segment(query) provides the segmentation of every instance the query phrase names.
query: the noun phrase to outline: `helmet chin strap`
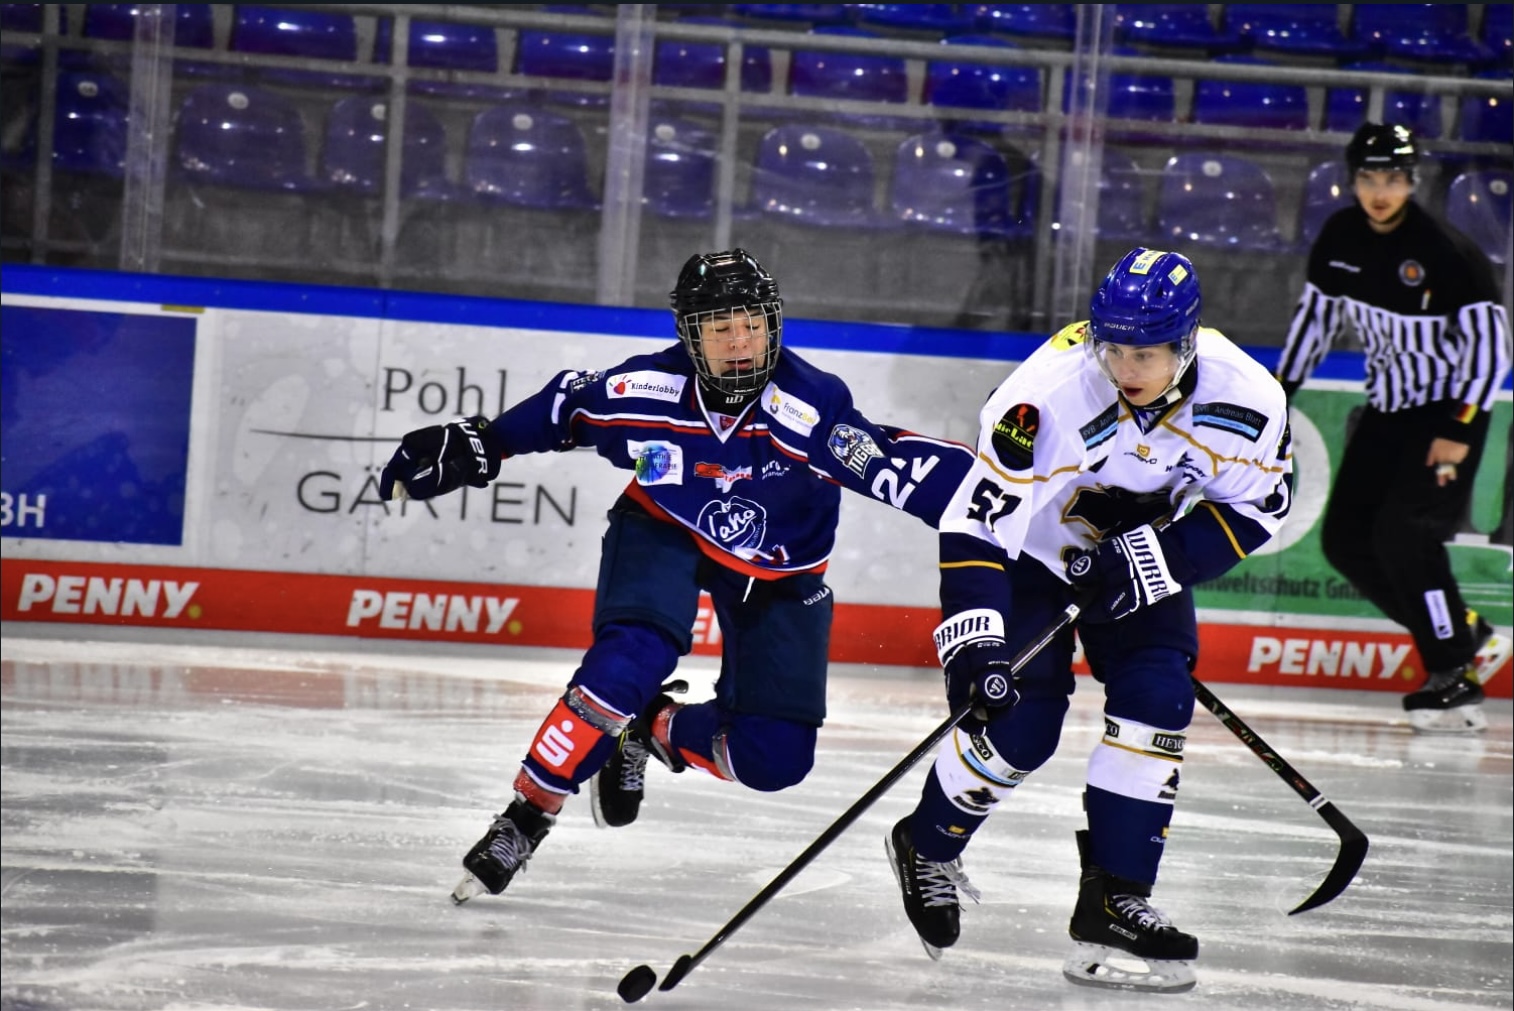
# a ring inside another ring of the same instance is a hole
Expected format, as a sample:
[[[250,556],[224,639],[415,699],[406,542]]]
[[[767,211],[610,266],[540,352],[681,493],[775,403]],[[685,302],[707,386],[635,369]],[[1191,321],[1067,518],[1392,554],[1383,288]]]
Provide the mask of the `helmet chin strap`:
[[[758,397],[762,391],[757,389],[736,393],[730,392],[719,387],[713,379],[701,373],[697,377],[702,400],[706,407],[719,413],[735,415],[741,413],[744,408]]]
[[[1141,406],[1129,405],[1135,410],[1143,412],[1161,412],[1172,406],[1191,393],[1196,385],[1197,377],[1197,357],[1196,355],[1185,364],[1166,389],[1149,403]],[[1119,392],[1120,399],[1125,399],[1124,392]]]

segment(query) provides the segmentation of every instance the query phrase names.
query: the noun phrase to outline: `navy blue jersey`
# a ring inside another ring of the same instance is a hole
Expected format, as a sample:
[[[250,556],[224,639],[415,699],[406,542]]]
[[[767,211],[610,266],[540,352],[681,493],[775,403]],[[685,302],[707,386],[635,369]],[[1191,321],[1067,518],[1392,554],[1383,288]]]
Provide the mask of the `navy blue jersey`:
[[[504,412],[491,426],[510,455],[591,447],[615,466],[635,473],[626,492],[657,517],[687,528],[705,553],[723,565],[762,579],[823,569],[834,547],[842,486],[914,515],[933,527],[974,460],[972,451],[961,444],[876,424],[860,414],[844,381],[784,349],[770,383],[736,418],[705,409],[692,362],[680,344],[655,353],[635,356],[603,372],[562,372],[542,389]]]

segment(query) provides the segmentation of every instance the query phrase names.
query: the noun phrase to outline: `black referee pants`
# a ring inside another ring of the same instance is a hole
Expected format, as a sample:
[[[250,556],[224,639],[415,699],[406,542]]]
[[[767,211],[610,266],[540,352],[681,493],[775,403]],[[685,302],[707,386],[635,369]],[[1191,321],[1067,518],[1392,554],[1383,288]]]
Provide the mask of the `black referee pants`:
[[[1468,456],[1457,467],[1457,478],[1440,488],[1433,469],[1424,464],[1435,428],[1445,416],[1446,405],[1437,403],[1388,413],[1366,406],[1346,447],[1327,506],[1322,529],[1322,550],[1332,566],[1389,618],[1408,628],[1428,671],[1446,670],[1468,662],[1476,651],[1475,629],[1466,622],[1466,607],[1452,571],[1445,543],[1454,537],[1468,507],[1487,432],[1488,413],[1482,412],[1471,427]]]

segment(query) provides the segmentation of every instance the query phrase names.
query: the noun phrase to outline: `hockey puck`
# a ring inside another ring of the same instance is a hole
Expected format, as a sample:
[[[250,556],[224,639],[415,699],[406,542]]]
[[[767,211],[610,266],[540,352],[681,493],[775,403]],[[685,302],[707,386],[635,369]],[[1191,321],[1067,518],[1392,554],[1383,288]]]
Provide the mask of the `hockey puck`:
[[[653,988],[658,980],[656,974],[648,965],[640,965],[633,969],[624,976],[617,987],[617,991],[622,1000],[628,1004],[637,1002],[647,995]]]

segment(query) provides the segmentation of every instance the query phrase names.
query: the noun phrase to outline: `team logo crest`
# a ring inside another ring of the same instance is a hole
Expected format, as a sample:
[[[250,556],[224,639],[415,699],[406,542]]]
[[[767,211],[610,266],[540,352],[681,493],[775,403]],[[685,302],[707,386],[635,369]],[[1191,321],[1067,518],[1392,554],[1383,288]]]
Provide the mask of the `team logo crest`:
[[[694,465],[694,473],[696,477],[709,478],[715,480],[723,493],[728,493],[737,481],[752,478],[752,467],[729,469],[720,464],[699,462]]]
[[[1398,270],[1398,275],[1402,283],[1411,287],[1418,287],[1425,281],[1425,272],[1423,267],[1418,261],[1410,259],[1402,262]]]
[[[726,500],[711,501],[701,510],[698,520],[699,527],[710,539],[741,557],[750,559],[758,555],[766,530],[766,511],[760,504],[738,496]]]
[[[1039,426],[1039,411],[1033,404],[1021,403],[1011,407],[994,425],[991,436],[991,443],[1000,462],[1011,470],[1022,470],[1030,467],[1033,461],[1035,436]]]
[[[829,447],[834,456],[859,477],[863,477],[868,465],[872,460],[882,458],[883,454],[874,441],[866,432],[849,425],[839,424],[832,429],[828,441]]]
[[[637,483],[644,486],[664,484],[682,484],[683,474],[682,448],[673,444],[657,441],[642,442],[632,441],[628,443],[628,453],[633,459]]]

